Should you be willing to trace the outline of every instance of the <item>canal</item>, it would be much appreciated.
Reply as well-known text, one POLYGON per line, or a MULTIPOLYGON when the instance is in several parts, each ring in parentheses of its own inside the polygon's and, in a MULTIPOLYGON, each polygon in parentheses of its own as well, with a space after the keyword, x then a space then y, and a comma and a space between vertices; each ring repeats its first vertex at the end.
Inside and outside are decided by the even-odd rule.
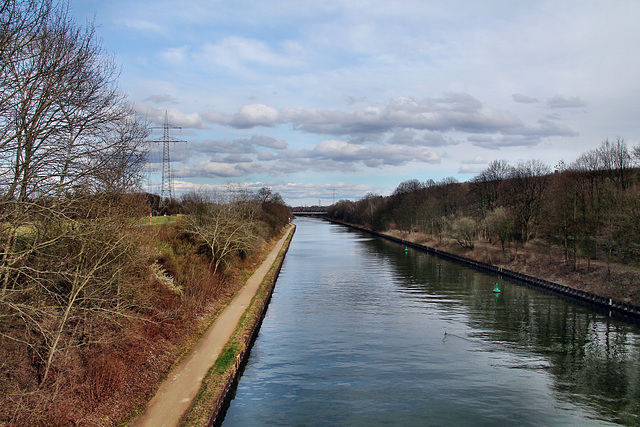
POLYGON ((493 295, 496 277, 417 251, 318 219, 296 219, 297 229, 279 277, 269 309, 223 422, 223 426, 326 425, 639 425, 640 421, 640 326, 622 322, 559 297, 505 280, 500 280, 501 294, 493 295))

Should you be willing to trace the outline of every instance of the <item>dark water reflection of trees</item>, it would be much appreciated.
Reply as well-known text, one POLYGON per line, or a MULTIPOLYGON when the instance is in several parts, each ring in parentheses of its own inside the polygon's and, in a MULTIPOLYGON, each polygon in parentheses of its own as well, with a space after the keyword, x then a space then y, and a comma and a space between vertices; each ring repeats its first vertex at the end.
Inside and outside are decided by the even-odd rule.
POLYGON ((542 366, 525 366, 524 369, 543 369, 549 373, 554 391, 560 400, 590 408, 607 419, 632 426, 640 421, 640 327, 636 324, 626 323, 609 317, 590 308, 526 286, 500 280, 504 292, 494 299, 485 296, 497 278, 437 258, 428 254, 411 251, 407 253, 397 244, 376 238, 365 242, 373 251, 387 258, 398 274, 407 279, 404 283, 413 296, 417 290, 433 295, 447 294, 439 309, 445 313, 449 304, 463 305, 468 315, 467 321, 474 331, 473 338, 489 343, 497 343, 509 351, 528 354, 546 361, 542 366), (458 285, 452 290, 452 282, 458 285))

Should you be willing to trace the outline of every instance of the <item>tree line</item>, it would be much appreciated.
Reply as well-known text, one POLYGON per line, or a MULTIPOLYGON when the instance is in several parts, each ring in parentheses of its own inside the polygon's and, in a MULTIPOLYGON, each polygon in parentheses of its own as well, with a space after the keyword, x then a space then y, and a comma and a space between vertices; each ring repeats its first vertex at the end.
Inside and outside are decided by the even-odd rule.
POLYGON ((553 168, 538 160, 523 161, 513 165, 503 160, 492 161, 487 168, 467 182, 459 182, 453 178, 446 178, 439 182, 411 179, 401 183, 389 197, 371 194, 358 201, 341 200, 329 208, 329 215, 335 219, 364 226, 379 231, 394 229, 406 232, 425 233, 441 240, 445 238, 454 239, 464 248, 472 249, 477 242, 483 240, 499 244, 503 253, 511 253, 532 240, 563 248, 565 261, 575 266, 578 258, 636 263, 640 252, 640 193, 638 166, 640 162, 640 146, 629 148, 623 138, 606 140, 596 149, 585 152, 570 164, 560 163, 553 168))

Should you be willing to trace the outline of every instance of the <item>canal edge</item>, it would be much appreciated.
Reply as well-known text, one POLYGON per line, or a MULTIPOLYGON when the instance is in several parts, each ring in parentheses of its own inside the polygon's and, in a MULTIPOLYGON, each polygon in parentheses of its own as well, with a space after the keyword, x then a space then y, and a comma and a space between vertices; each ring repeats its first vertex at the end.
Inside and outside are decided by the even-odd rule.
POLYGON ((614 313, 626 320, 637 322, 640 321, 640 306, 622 302, 611 299, 542 279, 490 264, 481 262, 470 258, 460 256, 428 246, 419 244, 341 221, 324 217, 325 220, 392 241, 420 251, 429 253, 448 260, 460 263, 479 270, 492 273, 507 278, 575 300, 588 303, 601 309, 608 309, 610 317, 614 313))
POLYGON ((232 336, 226 344, 216 362, 209 370, 202 382, 201 388, 188 411, 183 416, 179 425, 184 426, 196 426, 205 425, 210 426, 219 425, 230 400, 236 384, 247 361, 252 346, 257 336, 275 288, 275 285, 296 229, 295 224, 290 224, 291 229, 286 231, 288 235, 274 262, 265 276, 251 303, 245 311, 232 336), (225 364, 225 357, 232 360, 225 364), (217 371, 222 364, 223 372, 217 371))

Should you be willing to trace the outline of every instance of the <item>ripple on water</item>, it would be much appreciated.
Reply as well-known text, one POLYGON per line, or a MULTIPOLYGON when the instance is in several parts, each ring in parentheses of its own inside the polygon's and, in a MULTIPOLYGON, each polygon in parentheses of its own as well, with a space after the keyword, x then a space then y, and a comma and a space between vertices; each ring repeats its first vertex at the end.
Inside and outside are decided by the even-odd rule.
POLYGON ((637 326, 618 323, 554 297, 504 281, 504 292, 497 298, 491 292, 496 278, 414 251, 405 254, 404 247, 315 219, 296 220, 298 226, 262 327, 223 424, 228 425, 510 425, 606 425, 613 421, 632 425, 639 413, 640 332, 637 326))

